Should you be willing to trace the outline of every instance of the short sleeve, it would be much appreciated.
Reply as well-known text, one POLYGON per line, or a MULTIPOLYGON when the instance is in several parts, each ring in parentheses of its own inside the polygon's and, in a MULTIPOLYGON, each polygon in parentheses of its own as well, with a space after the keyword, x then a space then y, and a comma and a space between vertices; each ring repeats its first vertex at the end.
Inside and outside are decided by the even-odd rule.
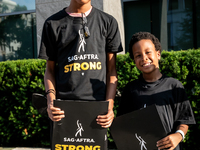
POLYGON ((115 18, 112 17, 110 23, 108 27, 108 30, 106 40, 106 50, 107 52, 111 52, 115 53, 123 51, 123 49, 121 44, 121 40, 120 33, 118 28, 118 24, 115 18))
POLYGON ((55 46, 56 40, 55 35, 51 27, 50 23, 48 23, 47 20, 44 24, 42 34, 42 36, 40 50, 38 58, 43 59, 54 61, 55 61, 56 57, 55 59, 56 54, 55 51, 55 46))
POLYGON ((190 102, 187 97, 185 90, 181 83, 180 83, 181 84, 180 86, 175 88, 174 95, 176 96, 176 100, 177 100, 175 104, 175 124, 195 124, 195 120, 193 112, 191 106, 190 102))

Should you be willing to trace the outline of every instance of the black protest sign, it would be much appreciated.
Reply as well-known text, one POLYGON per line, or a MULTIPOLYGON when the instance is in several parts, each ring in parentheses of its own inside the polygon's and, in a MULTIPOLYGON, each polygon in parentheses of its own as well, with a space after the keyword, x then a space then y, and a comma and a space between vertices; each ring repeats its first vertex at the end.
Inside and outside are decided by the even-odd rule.
POLYGON ((116 144, 118 150, 157 150, 156 143, 157 141, 166 136, 166 131, 165 131, 162 123, 155 105, 153 105, 147 107, 140 110, 133 111, 133 112, 122 115, 114 119, 114 120, 110 129, 111 129, 111 133, 116 144))
POLYGON ((97 124, 96 120, 97 116, 103 114, 107 114, 108 108, 108 101, 78 101, 58 100, 54 100, 54 106, 57 107, 61 108, 61 110, 64 110, 65 114, 65 118, 58 122, 54 122, 53 129, 52 149, 59 150, 106 150, 107 148, 107 129, 103 128, 99 125, 97 124))

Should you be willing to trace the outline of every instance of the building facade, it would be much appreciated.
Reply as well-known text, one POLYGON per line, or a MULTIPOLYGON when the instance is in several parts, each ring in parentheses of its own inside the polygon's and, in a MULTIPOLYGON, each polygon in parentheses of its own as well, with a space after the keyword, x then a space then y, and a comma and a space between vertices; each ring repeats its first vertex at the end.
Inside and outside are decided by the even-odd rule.
POLYGON ((36 36, 36 21, 35 0, 0 0, 0 61, 11 60, 21 59, 28 58, 36 58, 37 56, 37 50, 36 43, 37 45, 36 36))
POLYGON ((179 50, 196 49, 200 47, 200 0, 123 0, 124 15, 125 37, 126 48, 127 47, 132 34, 136 32, 143 31, 147 31, 152 33, 160 39, 163 50, 179 50))
MULTIPOLYGON (((129 41, 132 35, 133 34, 140 31, 147 31, 152 33, 158 37, 164 50, 179 50, 196 49, 200 47, 200 0, 92 0, 92 5, 114 16, 118 22, 122 40, 122 45, 127 53, 129 41)), ((70 0, 0 0, 0 61, 12 60, 28 58, 37 58, 38 51, 40 44, 42 28, 45 19, 52 14, 69 5, 70 0)))

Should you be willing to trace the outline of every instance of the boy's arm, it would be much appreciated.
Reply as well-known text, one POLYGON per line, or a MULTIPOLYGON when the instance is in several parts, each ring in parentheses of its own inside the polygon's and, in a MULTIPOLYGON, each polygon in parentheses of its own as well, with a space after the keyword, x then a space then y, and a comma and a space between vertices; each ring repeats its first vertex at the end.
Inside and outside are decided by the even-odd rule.
POLYGON ((107 82, 106 89, 106 100, 109 101, 108 113, 105 115, 99 115, 97 118, 97 123, 101 125, 103 128, 107 128, 110 127, 114 118, 113 105, 114 107, 114 100, 116 93, 117 83, 117 79, 116 62, 116 54, 114 53, 108 53, 107 56, 107 70, 106 77, 107 79, 106 84, 107 82))
MULTIPOLYGON (((181 136, 181 133, 177 132, 172 134, 171 134, 157 142, 157 145, 158 149, 162 149, 169 148, 168 150, 172 150, 176 148, 175 147, 183 140, 182 134, 181 136)), ((184 124, 182 124, 177 127, 177 131, 179 130, 183 131, 184 135, 185 136, 188 130, 188 125, 184 124)))
POLYGON ((50 90, 55 92, 51 92, 47 94, 47 110, 49 118, 53 121, 57 121, 61 120, 64 116, 64 111, 62 111, 58 108, 53 107, 53 100, 57 99, 56 98, 55 93, 56 95, 55 82, 55 63, 56 62, 52 61, 47 60, 46 65, 46 69, 44 77, 44 81, 46 93, 49 89, 50 90))

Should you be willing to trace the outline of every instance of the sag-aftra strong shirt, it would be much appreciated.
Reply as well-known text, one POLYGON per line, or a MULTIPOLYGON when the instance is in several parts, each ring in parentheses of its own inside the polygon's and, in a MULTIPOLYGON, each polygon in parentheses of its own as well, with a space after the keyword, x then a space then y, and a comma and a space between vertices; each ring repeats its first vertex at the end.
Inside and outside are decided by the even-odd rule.
POLYGON ((72 17, 67 14, 64 9, 55 14, 47 19, 44 24, 42 36, 41 47, 39 55, 39 58, 54 61, 56 62, 56 86, 57 98, 62 99, 85 100, 105 100, 106 90, 106 54, 110 52, 115 53, 122 51, 120 35, 118 28, 117 21, 111 16, 93 7, 91 13, 87 17, 87 26, 90 32, 90 37, 86 38, 84 34, 83 26, 83 22, 81 17, 72 17))

